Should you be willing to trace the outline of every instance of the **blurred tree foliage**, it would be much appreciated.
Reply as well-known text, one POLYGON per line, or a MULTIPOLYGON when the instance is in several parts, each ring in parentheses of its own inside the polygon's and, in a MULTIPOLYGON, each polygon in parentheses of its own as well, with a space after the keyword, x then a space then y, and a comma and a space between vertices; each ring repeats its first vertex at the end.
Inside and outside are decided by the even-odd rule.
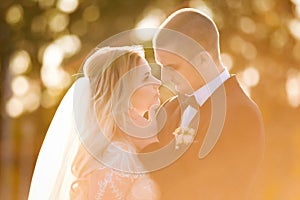
POLYGON ((15 118, 11 118, 7 113, 7 103, 13 94, 11 83, 15 75, 10 71, 9 66, 12 56, 16 51, 23 50, 29 53, 30 59, 30 67, 22 74, 32 80, 34 84, 38 85, 42 94, 47 88, 41 78, 41 70, 43 63, 41 56, 45 47, 63 35, 76 35, 80 41, 80 50, 70 57, 63 58, 62 68, 70 74, 76 73, 87 53, 100 42, 113 35, 132 28, 153 10, 158 10, 166 16, 179 8, 186 7, 194 7, 211 14, 220 31, 221 50, 226 56, 232 66, 230 71, 237 74, 247 84, 246 69, 250 69, 248 76, 258 79, 257 84, 248 83, 248 90, 252 97, 261 108, 265 123, 266 133, 266 154, 262 171, 259 176, 252 195, 252 199, 296 199, 300 198, 300 193, 297 189, 300 185, 300 127, 297 122, 300 118, 299 105, 300 71, 300 2, 296 0, 203 0, 193 0, 189 1, 177 0, 97 0, 80 0, 73 11, 63 11, 58 6, 60 1, 52 0, 6 0, 0 2, 0 66, 1 77, 0 81, 1 127, 1 168, 0 196, 6 199, 26 199, 35 160, 42 141, 60 98, 64 95, 65 89, 61 89, 56 96, 56 103, 48 107, 38 106, 35 110, 25 112, 15 118), (291 82, 292 97, 296 95, 294 103, 290 104, 287 97, 289 94, 288 86, 290 77, 294 78, 291 82), (54 16, 59 16, 55 21, 54 16))

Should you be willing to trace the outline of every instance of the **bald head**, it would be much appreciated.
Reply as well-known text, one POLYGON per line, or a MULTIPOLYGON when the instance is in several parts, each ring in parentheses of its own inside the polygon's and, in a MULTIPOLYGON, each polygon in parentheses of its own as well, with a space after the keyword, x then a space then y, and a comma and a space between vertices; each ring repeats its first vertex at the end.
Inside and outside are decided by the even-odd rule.
POLYGON ((156 48, 166 47, 166 45, 171 43, 173 45, 177 43, 178 44, 177 48, 182 48, 183 46, 178 40, 174 41, 174 38, 166 36, 167 35, 162 33, 164 29, 178 32, 189 37, 202 47, 202 49, 208 52, 216 63, 216 64, 220 64, 219 39, 219 34, 216 26, 214 22, 206 15, 202 13, 195 9, 189 8, 185 8, 177 11, 170 15, 164 22, 160 27, 160 31, 156 35, 153 40, 153 43, 156 48))

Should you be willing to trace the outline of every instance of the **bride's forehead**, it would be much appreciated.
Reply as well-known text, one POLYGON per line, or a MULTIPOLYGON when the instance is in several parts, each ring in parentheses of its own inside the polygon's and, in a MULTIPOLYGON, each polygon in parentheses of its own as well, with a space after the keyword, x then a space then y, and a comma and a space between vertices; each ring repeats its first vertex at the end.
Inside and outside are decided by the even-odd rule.
POLYGON ((148 64, 147 60, 143 57, 139 57, 138 64, 139 65, 147 65, 148 64))
POLYGON ((141 77, 145 74, 147 73, 151 73, 151 67, 147 64, 149 63, 144 63, 146 64, 139 64, 135 66, 134 66, 128 71, 123 75, 125 77, 122 77, 128 79, 135 78, 137 77, 135 76, 141 77))

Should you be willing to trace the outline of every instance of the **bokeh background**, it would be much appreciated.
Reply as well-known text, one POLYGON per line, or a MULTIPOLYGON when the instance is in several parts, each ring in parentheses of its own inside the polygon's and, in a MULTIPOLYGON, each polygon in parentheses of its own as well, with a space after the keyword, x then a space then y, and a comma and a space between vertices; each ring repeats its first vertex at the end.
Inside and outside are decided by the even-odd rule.
POLYGON ((183 7, 192 7, 203 11, 213 18, 220 30, 222 58, 232 73, 237 74, 242 85, 249 95, 254 99, 261 109, 264 120, 266 133, 266 141, 265 158, 250 199, 255 200, 295 200, 300 199, 300 40, 300 0, 193 0, 189 1, 175 0, 1 0, 0 5, 0 75, 0 96, 1 111, 0 126, 1 131, 0 144, 0 179, 0 199, 6 200, 15 199, 27 199, 32 173, 39 149, 52 118, 59 103, 72 81, 86 55, 99 43, 109 37, 122 31, 138 27, 156 27, 172 12, 183 7))

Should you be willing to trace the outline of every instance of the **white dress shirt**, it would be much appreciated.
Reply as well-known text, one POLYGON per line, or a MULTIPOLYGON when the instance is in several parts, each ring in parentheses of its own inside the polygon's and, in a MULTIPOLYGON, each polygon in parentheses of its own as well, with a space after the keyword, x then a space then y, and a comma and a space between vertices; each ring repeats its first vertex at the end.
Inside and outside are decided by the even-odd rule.
POLYGON ((202 87, 197 90, 190 95, 186 95, 189 96, 195 96, 195 98, 197 102, 201 107, 207 100, 215 91, 217 89, 231 76, 226 68, 224 71, 215 78, 202 87))

